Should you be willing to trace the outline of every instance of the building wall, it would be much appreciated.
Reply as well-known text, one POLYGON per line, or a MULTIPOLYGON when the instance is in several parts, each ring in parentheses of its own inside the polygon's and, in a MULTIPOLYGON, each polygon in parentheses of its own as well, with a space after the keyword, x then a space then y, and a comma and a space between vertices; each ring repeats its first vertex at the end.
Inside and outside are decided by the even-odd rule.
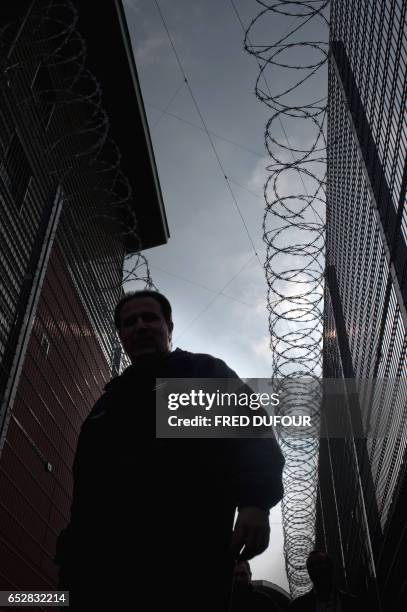
POLYGON ((77 78, 75 91, 71 80, 82 69, 75 56, 82 49, 79 36, 74 34, 74 43, 66 42, 66 57, 61 37, 53 37, 55 27, 71 33, 64 25, 71 4, 54 3, 56 13, 48 12, 50 3, 38 0, 17 39, 2 36, 7 29, 0 30, 0 50, 3 85, 0 89, 0 211, 2 219, 0 241, 0 493, 0 590, 56 589, 57 569, 53 561, 56 537, 69 520, 72 486, 71 468, 81 425, 110 378, 117 341, 113 320, 113 308, 122 292, 121 282, 125 249, 122 226, 117 221, 119 207, 115 198, 126 203, 126 183, 111 149, 106 152, 97 146, 108 135, 94 127, 92 120, 107 119, 102 108, 95 108, 98 91, 90 97, 91 113, 88 105, 90 76, 84 85, 77 78), (120 179, 120 197, 115 191, 112 174, 120 179))
POLYGON ((56 537, 69 520, 72 480, 71 469, 79 431, 82 423, 110 377, 110 367, 103 355, 67 269, 60 247, 55 243, 50 259, 32 331, 3 451, 0 462, 0 488, 2 495, 0 510, 0 586, 2 590, 20 588, 37 590, 55 588, 56 567, 53 561, 56 537))
MULTIPOLYGON (((386 548, 401 499, 399 493, 404 478, 407 443, 407 418, 405 404, 405 385, 393 382, 407 376, 406 348, 407 256, 406 245, 407 209, 405 205, 407 169, 407 29, 406 24, 407 4, 405 0, 385 0, 377 2, 360 2, 356 0, 332 0, 331 19, 328 117, 327 258, 327 293, 325 303, 324 346, 324 377, 387 378, 394 381, 365 391, 359 384, 359 410, 361 422, 367 437, 366 443, 355 448, 346 440, 335 445, 329 441, 321 445, 320 466, 320 483, 317 540, 342 557, 342 581, 363 593, 363 584, 357 579, 358 563, 363 570, 367 587, 373 598, 387 597, 382 572, 397 574, 400 569, 399 559, 386 548)), ((348 412, 344 405, 324 414, 327 422, 338 418, 338 411, 348 412)), ((396 581, 398 593, 403 590, 401 574, 396 581)))

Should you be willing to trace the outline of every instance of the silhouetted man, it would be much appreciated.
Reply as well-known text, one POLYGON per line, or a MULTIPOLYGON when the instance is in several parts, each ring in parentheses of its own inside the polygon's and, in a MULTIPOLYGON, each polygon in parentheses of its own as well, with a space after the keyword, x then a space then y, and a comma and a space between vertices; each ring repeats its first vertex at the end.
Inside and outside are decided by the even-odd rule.
POLYGON ((60 586, 70 590, 74 606, 123 605, 128 609, 140 603, 140 587, 145 593, 150 581, 149 599, 158 606, 161 596, 168 609, 190 605, 208 612, 226 609, 230 587, 233 558, 241 554, 248 559, 267 549, 269 537, 268 511, 282 498, 282 455, 274 439, 223 440, 219 439, 157 439, 154 448, 156 467, 154 471, 150 436, 155 420, 155 394, 156 378, 237 378, 236 374, 222 361, 209 355, 195 354, 180 350, 171 351, 172 320, 171 307, 167 299, 157 292, 143 291, 125 296, 116 307, 115 321, 122 344, 132 363, 121 375, 112 380, 84 423, 80 435, 73 468, 74 490, 70 525, 59 537, 56 560, 60 565, 60 586), (197 597, 199 580, 209 563, 214 569, 214 578, 197 597), (136 566, 141 558, 144 572, 142 577, 136 566), (238 514, 232 536, 233 520, 236 506, 238 514))
POLYGON ((312 551, 309 555, 307 561, 307 569, 311 580, 313 584, 313 590, 294 600, 289 606, 289 610, 295 612, 356 612, 362 609, 355 597, 336 588, 334 582, 333 569, 333 565, 331 560, 327 553, 320 551, 312 551))

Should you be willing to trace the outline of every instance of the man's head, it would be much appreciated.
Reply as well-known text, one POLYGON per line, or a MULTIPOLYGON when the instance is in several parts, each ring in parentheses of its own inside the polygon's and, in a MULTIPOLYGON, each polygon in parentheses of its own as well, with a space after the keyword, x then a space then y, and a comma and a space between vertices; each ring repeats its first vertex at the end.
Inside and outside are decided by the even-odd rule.
POLYGON ((117 304, 114 315, 115 324, 121 341, 125 350, 133 363, 141 354, 159 352, 169 352, 171 348, 171 338, 173 327, 171 305, 165 296, 157 292, 149 290, 144 290, 126 294, 117 304))
POLYGON ((234 584, 241 585, 247 585, 251 584, 251 579, 252 575, 249 563, 245 560, 240 560, 236 562, 234 573, 234 584))
POLYGON ((327 553, 320 551, 312 551, 307 558, 307 569, 311 580, 314 586, 317 591, 326 591, 332 588, 333 582, 333 565, 331 560, 327 553))

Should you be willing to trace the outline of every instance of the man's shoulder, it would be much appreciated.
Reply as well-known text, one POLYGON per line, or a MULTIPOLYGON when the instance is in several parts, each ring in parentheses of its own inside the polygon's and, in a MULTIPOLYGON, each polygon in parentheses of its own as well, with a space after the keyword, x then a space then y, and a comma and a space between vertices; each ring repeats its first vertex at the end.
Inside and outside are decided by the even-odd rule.
POLYGON ((236 373, 221 359, 209 354, 203 353, 195 353, 176 348, 171 354, 171 361, 180 368, 184 365, 188 367, 188 369, 193 371, 196 377, 215 377, 223 378, 238 377, 236 373))
MULTIPOLYGON (((168 355, 168 371, 163 374, 179 378, 238 378, 237 374, 221 359, 205 353, 195 353, 177 348, 168 355)), ((110 407, 127 387, 128 383, 134 384, 134 375, 137 371, 132 364, 119 375, 114 377, 105 385, 104 390, 101 396, 96 402, 86 418, 83 425, 91 424, 100 420, 106 414, 110 407)))
POLYGON ((204 353, 197 353, 178 348, 171 352, 170 358, 180 360, 184 359, 187 360, 193 360, 191 361, 200 360, 209 361, 214 360, 218 361, 218 359, 212 355, 204 353))
POLYGON ((93 426, 103 422, 104 418, 108 411, 110 403, 110 396, 105 391, 101 396, 96 402, 84 420, 82 424, 81 430, 82 434, 93 429, 93 426))
POLYGON ((94 423, 101 420, 107 412, 110 406, 115 401, 116 392, 120 391, 126 379, 130 373, 131 366, 130 366, 119 375, 112 378, 104 387, 103 392, 90 411, 84 421, 83 426, 94 423))

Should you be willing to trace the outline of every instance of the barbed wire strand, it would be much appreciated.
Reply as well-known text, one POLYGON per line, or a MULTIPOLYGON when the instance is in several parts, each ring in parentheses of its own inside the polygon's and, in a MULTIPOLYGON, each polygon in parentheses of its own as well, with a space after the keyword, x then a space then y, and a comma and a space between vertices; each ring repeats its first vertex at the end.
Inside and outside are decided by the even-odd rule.
POLYGON ((181 61, 176 49, 175 45, 164 16, 159 5, 158 0, 154 0, 156 6, 174 54, 177 63, 189 92, 194 105, 206 134, 215 157, 223 176, 235 207, 243 225, 244 229, 257 260, 262 269, 263 267, 251 235, 232 188, 222 162, 220 158, 198 103, 188 80, 181 61))
POLYGON ((322 352, 322 305, 323 301, 326 155, 326 97, 298 104, 305 85, 325 66, 327 59, 327 41, 294 40, 314 19, 328 25, 324 12, 329 4, 326 0, 257 2, 263 8, 246 29, 233 0, 229 0, 245 34, 244 49, 256 59, 259 71, 255 86, 255 95, 272 110, 273 114, 266 125, 264 137, 266 150, 273 162, 266 168, 270 173, 264 186, 265 210, 263 221, 263 239, 267 248, 265 267, 268 290, 267 297, 269 317, 270 347, 272 351, 272 378, 279 379, 282 400, 279 414, 292 415, 304 410, 311 416, 314 427, 309 437, 288 438, 280 428, 278 434, 286 462, 284 473, 285 494, 282 503, 285 560, 291 595, 296 598, 311 587, 305 564, 307 556, 314 545, 318 452, 319 413, 322 396, 321 374, 322 352), (255 25, 266 16, 290 19, 290 23, 280 38, 272 44, 254 46, 251 35, 255 25), (314 130, 310 146, 294 147, 288 134, 287 122, 297 126, 302 121, 314 130), (271 68, 286 72, 276 83, 282 83, 283 91, 270 90, 265 71, 271 68), (283 57, 291 57, 296 49, 301 49, 301 65, 283 57), (275 136, 275 121, 279 124, 282 139, 275 136), (291 84, 283 85, 294 72, 298 75, 291 84), (318 54, 318 60, 307 60, 307 54, 318 54))
MULTIPOLYGON (((143 255, 131 184, 121 169, 121 152, 110 135, 110 121, 102 103, 102 88, 97 79, 86 67, 86 42, 77 28, 79 18, 77 9, 70 0, 44 0, 35 3, 24 26, 22 33, 13 49, 3 55, 3 78, 8 88, 8 96, 16 98, 16 108, 26 122, 30 124, 44 145, 44 163, 48 173, 60 188, 63 195, 63 231, 60 235, 68 262, 85 293, 92 294, 95 303, 94 314, 98 320, 100 340, 108 359, 112 358, 114 346, 106 346, 107 337, 114 338, 113 344, 117 343, 112 316, 115 303, 129 282, 141 282, 143 286, 155 289, 147 259, 143 255), (22 95, 25 75, 37 73, 38 67, 47 73, 46 79, 36 79, 33 89, 22 95), (41 113, 51 104, 46 100, 52 100, 52 114, 45 131, 40 132, 36 126, 41 124, 41 113), (106 254, 97 257, 95 249, 104 234, 106 254), (124 243, 132 243, 129 252, 124 251, 124 243), (119 264, 124 259, 124 273, 119 264), (113 266, 117 277, 112 277, 113 266)), ((9 31, 13 29, 13 23, 0 31, 0 45, 6 49, 9 44, 9 31)))
POLYGON ((241 273, 248 265, 252 261, 254 260, 256 256, 251 256, 243 265, 222 287, 206 305, 181 331, 176 337, 176 341, 179 342, 180 338, 185 335, 185 334, 191 327, 212 305, 215 301, 217 299, 222 295, 225 290, 241 273))
MULTIPOLYGON (((162 112, 163 114, 176 119, 181 122, 185 124, 195 128, 203 132, 206 132, 203 127, 176 114, 167 110, 163 110, 151 102, 147 102, 146 105, 154 109, 158 112, 162 112)), ((209 129, 210 134, 217 139, 226 142, 251 154, 259 158, 264 158, 264 153, 260 153, 243 145, 216 133, 209 129)))
POLYGON ((165 114, 168 114, 168 109, 169 109, 181 90, 182 89, 184 88, 185 84, 184 80, 183 80, 178 87, 174 93, 171 97, 164 109, 158 109, 160 112, 160 114, 150 129, 150 130, 152 134, 165 114))
POLYGON ((193 280, 166 270, 156 265, 151 265, 152 268, 172 277, 210 292, 210 293, 225 297, 230 300, 241 304, 252 309, 255 305, 241 300, 235 297, 213 289, 201 283, 199 283, 193 280))

